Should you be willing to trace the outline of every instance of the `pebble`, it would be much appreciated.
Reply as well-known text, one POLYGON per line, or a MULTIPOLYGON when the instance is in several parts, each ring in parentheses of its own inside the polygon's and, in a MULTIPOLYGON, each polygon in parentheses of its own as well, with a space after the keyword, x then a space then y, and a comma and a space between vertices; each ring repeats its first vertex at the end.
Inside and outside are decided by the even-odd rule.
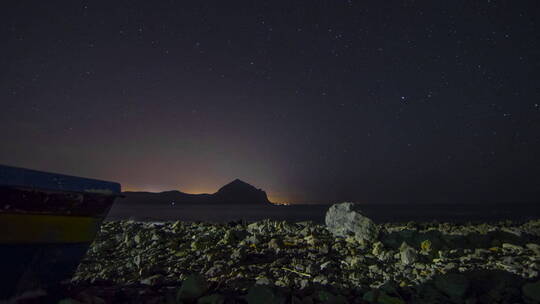
MULTIPOLYGON (((85 282, 105 280, 124 285, 128 278, 141 278, 139 271, 143 273, 140 283, 159 287, 161 277, 152 278, 154 267, 167 272, 167 282, 181 281, 186 271, 200 272, 213 281, 218 277, 226 282, 249 281, 262 285, 273 283, 290 288, 307 288, 315 284, 342 286, 349 285, 368 286, 381 283, 388 279, 392 279, 404 286, 413 286, 419 282, 429 282, 434 275, 443 272, 448 274, 484 268, 512 272, 524 278, 537 278, 540 264, 540 246, 535 238, 530 237, 524 246, 500 241, 500 247, 483 248, 449 248, 438 244, 430 255, 423 254, 431 245, 420 245, 426 238, 407 240, 392 247, 379 240, 372 243, 365 243, 334 236, 321 225, 309 224, 303 226, 269 221, 264 221, 253 225, 237 225, 231 228, 223 225, 204 223, 167 223, 159 227, 151 227, 144 223, 130 222, 104 222, 100 233, 74 277, 74 282, 85 282), (293 234, 294 228, 298 230, 298 235, 293 234), (126 260, 126 256, 134 257, 126 260)), ((448 225, 445 231, 465 231, 470 228, 448 225)), ((430 225, 414 226, 413 236, 430 225)), ((493 226, 487 226, 494 231, 493 226)))
POLYGON ((503 243, 502 246, 503 249, 505 249, 516 252, 516 253, 520 254, 524 249, 522 246, 516 245, 509 243, 503 243))
POLYGON ((528 243, 527 245, 526 243, 526 248, 534 252, 535 255, 540 255, 540 245, 539 245, 535 243, 528 243))

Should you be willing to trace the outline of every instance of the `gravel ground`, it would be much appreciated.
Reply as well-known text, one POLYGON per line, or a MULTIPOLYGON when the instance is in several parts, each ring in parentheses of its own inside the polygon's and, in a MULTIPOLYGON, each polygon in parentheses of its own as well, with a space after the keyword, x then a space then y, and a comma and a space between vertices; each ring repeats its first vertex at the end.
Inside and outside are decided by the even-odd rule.
POLYGON ((97 303, 143 302, 156 303, 396 303, 540 303, 540 282, 538 278, 540 267, 540 219, 519 223, 509 221, 487 224, 414 223, 416 222, 380 224, 381 233, 377 240, 370 242, 360 242, 351 237, 335 237, 325 227, 309 221, 294 223, 265 220, 252 223, 234 222, 223 224, 200 222, 181 222, 149 223, 126 221, 112 221, 104 223, 97 238, 79 267, 69 287, 71 299, 63 302, 75 301, 97 303))

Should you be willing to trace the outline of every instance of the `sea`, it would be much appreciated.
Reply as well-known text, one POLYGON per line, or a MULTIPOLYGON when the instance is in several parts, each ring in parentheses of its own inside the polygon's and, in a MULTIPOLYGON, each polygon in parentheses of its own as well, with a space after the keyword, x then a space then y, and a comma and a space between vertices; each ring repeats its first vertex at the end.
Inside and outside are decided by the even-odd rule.
MULTIPOLYGON (((267 219, 292 222, 311 221, 323 224, 326 213, 331 204, 274 205, 179 205, 136 205, 114 204, 105 220, 129 220, 154 222, 171 221, 178 221, 193 222, 200 221, 218 223, 225 223, 233 221, 241 221, 252 222, 267 219)), ((540 218, 540 204, 536 203, 447 203, 441 204, 411 203, 387 204, 361 204, 361 209, 363 213, 377 223, 392 222, 396 223, 413 221, 420 222, 428 222, 432 221, 457 223, 474 222, 485 222, 489 223, 507 220, 522 222, 532 219, 540 218)))

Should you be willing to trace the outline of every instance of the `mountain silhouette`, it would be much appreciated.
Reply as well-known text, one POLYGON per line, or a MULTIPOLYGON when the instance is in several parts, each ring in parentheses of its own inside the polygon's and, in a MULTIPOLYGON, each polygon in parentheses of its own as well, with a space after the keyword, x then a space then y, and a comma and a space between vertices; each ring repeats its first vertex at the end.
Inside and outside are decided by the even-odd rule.
POLYGON ((228 203, 250 203, 255 202, 270 203, 267 197, 267 195, 262 189, 258 189, 251 185, 236 178, 235 180, 224 186, 220 188, 217 192, 213 194, 216 199, 221 202, 228 203))
POLYGON ((212 194, 190 194, 175 190, 156 193, 150 192, 139 192, 127 191, 122 193, 125 197, 118 199, 118 204, 166 204, 170 205, 183 204, 271 204, 267 196, 266 192, 251 185, 239 179, 236 179, 231 182, 223 186, 216 192, 212 194))

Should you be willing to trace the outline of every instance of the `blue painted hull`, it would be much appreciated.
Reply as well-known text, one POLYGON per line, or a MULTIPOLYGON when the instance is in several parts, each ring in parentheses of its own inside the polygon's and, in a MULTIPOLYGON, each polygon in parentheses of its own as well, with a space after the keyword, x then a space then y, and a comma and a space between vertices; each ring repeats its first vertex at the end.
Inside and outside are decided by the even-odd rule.
POLYGON ((37 171, 12 167, 0 166, 0 267, 2 271, 0 278, 0 299, 6 299, 29 290, 41 289, 53 290, 63 281, 70 279, 95 237, 103 220, 110 209, 116 197, 120 196, 120 185, 115 183, 37 171))

